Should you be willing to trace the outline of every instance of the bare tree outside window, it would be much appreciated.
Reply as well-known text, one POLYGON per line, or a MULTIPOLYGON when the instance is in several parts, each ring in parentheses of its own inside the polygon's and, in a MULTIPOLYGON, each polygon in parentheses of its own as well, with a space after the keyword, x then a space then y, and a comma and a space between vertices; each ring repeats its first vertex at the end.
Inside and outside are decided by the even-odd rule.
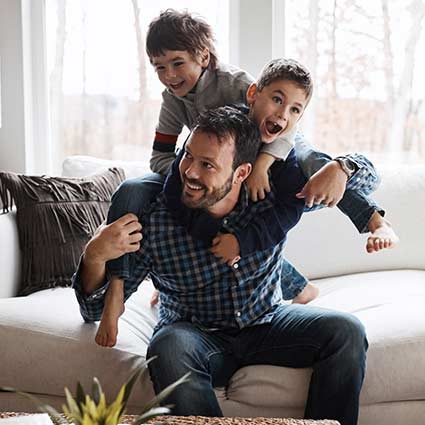
POLYGON ((370 2, 346 0, 287 0, 286 27, 288 55, 308 65, 312 71, 316 84, 315 97, 310 107, 309 116, 304 121, 305 131, 313 144, 334 155, 350 151, 363 151, 376 161, 425 162, 425 150, 422 145, 425 139, 425 79, 425 62, 422 55, 425 50, 425 0, 382 0, 370 2))
POLYGON ((153 139, 158 117, 163 87, 156 76, 145 52, 145 36, 149 22, 163 10, 171 6, 177 10, 187 9, 204 17, 215 29, 219 54, 223 61, 228 62, 228 0, 212 0, 206 3, 193 0, 176 0, 171 3, 165 0, 150 1, 146 0, 46 0, 47 12, 48 67, 50 79, 50 119, 55 161, 60 164, 65 157, 73 154, 88 155, 112 159, 142 160, 148 162, 151 154, 153 139))

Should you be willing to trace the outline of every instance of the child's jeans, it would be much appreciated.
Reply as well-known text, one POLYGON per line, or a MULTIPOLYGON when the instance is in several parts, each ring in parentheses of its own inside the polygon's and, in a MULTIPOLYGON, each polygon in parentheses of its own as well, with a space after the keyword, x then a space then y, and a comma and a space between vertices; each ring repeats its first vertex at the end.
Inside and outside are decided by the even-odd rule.
MULTIPOLYGON (((132 213, 140 217, 149 210, 149 208, 156 197, 162 190, 165 179, 165 176, 155 173, 150 173, 141 177, 125 180, 118 188, 112 196, 111 205, 108 213, 107 222, 108 225, 127 213, 132 213)), ((113 276, 124 278, 129 277, 130 269, 130 256, 126 254, 118 258, 107 262, 107 273, 108 277, 113 276)))

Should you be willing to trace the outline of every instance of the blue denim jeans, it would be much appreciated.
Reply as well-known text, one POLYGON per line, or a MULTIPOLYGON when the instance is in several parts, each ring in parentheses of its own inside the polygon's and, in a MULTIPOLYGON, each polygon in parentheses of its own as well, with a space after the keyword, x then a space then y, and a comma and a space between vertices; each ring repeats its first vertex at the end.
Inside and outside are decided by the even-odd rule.
POLYGON ((305 410, 305 418, 314 419, 335 419, 340 421, 341 425, 356 425, 358 416, 359 396, 364 377, 368 344, 363 326, 357 318, 350 314, 302 305, 291 304, 278 306, 272 322, 241 329, 232 329, 216 331, 208 331, 191 322, 178 322, 160 329, 153 337, 148 348, 147 358, 158 356, 148 365, 156 394, 190 371, 189 382, 182 384, 162 403, 175 405, 171 413, 179 415, 223 416, 213 389, 215 387, 226 387, 232 375, 240 368, 250 365, 264 364, 297 368, 311 367, 313 371, 311 378, 305 410))
MULTIPOLYGON (((127 213, 132 213, 140 217, 149 210, 149 208, 156 197, 162 190, 165 179, 165 177, 156 173, 150 173, 141 177, 125 180, 118 188, 112 196, 111 205, 108 213, 107 224, 111 223, 127 213)), ((123 278, 128 277, 130 272, 129 255, 126 254, 118 258, 107 262, 107 272, 108 276, 115 276, 123 278)))
MULTIPOLYGON (((361 234, 368 231, 367 227, 370 219, 375 211, 379 212, 383 215, 383 211, 373 200, 368 197, 378 186, 380 181, 373 166, 368 159, 361 155, 355 154, 347 156, 351 159, 362 163, 364 179, 359 180, 352 178, 347 182, 347 186, 343 197, 337 206, 352 222, 361 234)), ((300 166, 306 178, 308 179, 321 168, 332 160, 330 156, 313 148, 305 139, 302 134, 297 133, 295 141, 295 146, 297 158, 300 166)), ((322 206, 314 206, 310 208, 305 207, 305 212, 310 212, 324 207, 322 206)))

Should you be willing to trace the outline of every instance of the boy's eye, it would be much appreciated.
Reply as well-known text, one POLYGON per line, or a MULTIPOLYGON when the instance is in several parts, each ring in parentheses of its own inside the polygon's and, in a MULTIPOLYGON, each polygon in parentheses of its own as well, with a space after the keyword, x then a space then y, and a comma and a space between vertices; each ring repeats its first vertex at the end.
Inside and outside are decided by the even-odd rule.
POLYGON ((192 155, 187 151, 185 151, 184 156, 184 158, 188 159, 192 159, 192 155))
POLYGON ((156 71, 161 71, 165 69, 165 67, 163 66, 158 65, 155 67, 156 71))
POLYGON ((301 112, 301 110, 297 107, 292 107, 291 109, 293 113, 298 114, 302 113, 301 112))
POLYGON ((273 96, 272 98, 273 102, 277 103, 278 104, 282 104, 283 102, 283 100, 278 96, 273 96))
POLYGON ((207 169, 211 169, 213 168, 212 164, 211 164, 207 162, 203 162, 203 166, 207 169))
POLYGON ((178 62, 174 62, 174 66, 176 67, 180 66, 184 64, 184 62, 180 61, 178 62))

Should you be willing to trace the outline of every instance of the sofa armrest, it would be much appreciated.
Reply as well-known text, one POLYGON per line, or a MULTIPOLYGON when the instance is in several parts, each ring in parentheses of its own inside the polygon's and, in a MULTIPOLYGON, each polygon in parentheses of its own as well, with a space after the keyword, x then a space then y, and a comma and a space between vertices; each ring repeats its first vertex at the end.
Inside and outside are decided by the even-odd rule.
POLYGON ((8 213, 0 213, 0 269, 2 273, 0 285, 0 298, 6 298, 15 296, 18 290, 19 285, 21 258, 16 220, 16 211, 12 211, 8 213))

